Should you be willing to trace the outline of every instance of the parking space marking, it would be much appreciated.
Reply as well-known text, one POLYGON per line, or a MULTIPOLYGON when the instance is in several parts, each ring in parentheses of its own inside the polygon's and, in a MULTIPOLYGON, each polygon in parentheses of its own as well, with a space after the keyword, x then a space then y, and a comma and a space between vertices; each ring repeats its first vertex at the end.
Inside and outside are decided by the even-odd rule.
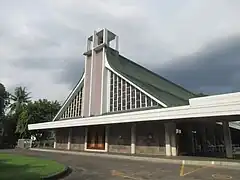
POLYGON ((183 176, 184 174, 184 169, 185 161, 183 159, 181 166, 180 172, 180 176, 183 176))
POLYGON ((181 177, 191 174, 205 168, 208 168, 210 166, 206 166, 200 167, 186 173, 184 173, 185 163, 185 161, 183 160, 181 165, 180 174, 181 177))
POLYGON ((112 176, 117 176, 122 177, 126 179, 139 180, 144 180, 142 178, 138 178, 130 176, 128 176, 121 172, 114 170, 111 171, 112 176))
POLYGON ((183 176, 185 176, 193 173, 202 169, 209 168, 206 166, 202 167, 201 167, 189 172, 183 174, 183 176))

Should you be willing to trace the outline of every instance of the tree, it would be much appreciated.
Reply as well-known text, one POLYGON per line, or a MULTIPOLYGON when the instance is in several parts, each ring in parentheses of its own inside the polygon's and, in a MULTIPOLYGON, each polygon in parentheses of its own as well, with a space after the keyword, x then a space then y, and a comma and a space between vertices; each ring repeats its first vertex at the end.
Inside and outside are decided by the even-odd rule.
POLYGON ((31 97, 29 95, 31 94, 26 91, 26 87, 16 87, 14 92, 15 93, 10 95, 10 99, 12 102, 9 107, 10 109, 10 113, 14 113, 19 114, 24 105, 25 105, 30 101, 31 97))
POLYGON ((56 114, 59 110, 60 109, 60 105, 61 104, 56 101, 49 101, 45 99, 41 100, 35 101, 34 102, 30 102, 25 106, 23 106, 20 113, 19 113, 17 125, 16 130, 17 133, 19 133, 21 138, 28 138, 32 135, 36 136, 38 140, 46 138, 49 134, 45 131, 28 131, 28 124, 46 122, 51 121, 56 114))
POLYGON ((0 116, 1 118, 4 114, 4 111, 6 103, 7 93, 3 84, 0 83, 0 116))
POLYGON ((17 145, 16 144, 18 138, 18 134, 15 133, 16 127, 16 119, 14 115, 8 114, 6 115, 5 115, 3 120, 2 122, 4 129, 3 133, 2 142, 3 144, 7 144, 9 146, 17 145))
POLYGON ((16 121, 14 117, 12 116, 10 116, 5 113, 6 108, 9 103, 9 94, 6 90, 4 86, 0 83, 0 131, 1 129, 0 138, 0 147, 5 147, 6 145, 6 144, 11 146, 15 144, 17 139, 17 137, 15 133, 16 125, 16 121))

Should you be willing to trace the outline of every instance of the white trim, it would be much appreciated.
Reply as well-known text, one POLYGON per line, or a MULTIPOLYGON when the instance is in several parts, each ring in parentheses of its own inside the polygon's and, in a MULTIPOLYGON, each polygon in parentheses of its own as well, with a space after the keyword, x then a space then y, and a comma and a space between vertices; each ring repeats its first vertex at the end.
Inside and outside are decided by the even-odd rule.
MULTIPOLYGON (((137 89, 139 90, 149 97, 153 100, 154 100, 158 103, 164 107, 167 107, 167 105, 156 98, 145 91, 132 82, 126 78, 124 77, 112 68, 106 60, 106 65, 105 63, 106 68, 107 68, 117 75, 118 76, 125 80, 126 81, 137 89)), ((108 58, 106 57, 105 57, 106 59, 108 58)))
POLYGON ((127 110, 127 83, 128 82, 124 81, 125 85, 125 98, 124 96, 125 100, 125 110, 127 110))
POLYGON ((96 152, 107 152, 105 148, 105 150, 95 149, 86 149, 83 151, 96 152))
POLYGON ((121 103, 121 110, 123 110, 123 98, 124 100, 123 93, 123 87, 122 89, 124 81, 121 77, 121 101, 120 99, 121 103))
POLYGON ((135 96, 134 98, 135 100, 135 109, 139 109, 137 107, 137 89, 136 88, 134 89, 135 93, 134 92, 135 96))
MULTIPOLYGON (((118 96, 119 86, 118 85, 119 81, 119 77, 117 75, 117 87, 116 85, 117 89, 117 110, 115 111, 119 111, 118 108, 119 102, 118 101, 119 97, 118 96)), ((121 80, 121 79, 120 78, 120 80, 121 80)), ((120 111, 121 111, 121 110, 120 109, 120 111)))
POLYGON ((107 78, 107 84, 106 89, 107 87, 106 91, 107 91, 106 95, 108 96, 104 97, 106 100, 107 101, 103 101, 107 103, 106 106, 106 112, 110 112, 110 90, 111 86, 110 88, 111 84, 111 73, 110 75, 111 72, 107 69, 106 68, 107 78))
POLYGON ((91 66, 90 79, 89 87, 90 85, 89 90, 89 95, 88 110, 88 116, 92 115, 91 114, 91 103, 92 99, 91 101, 92 95, 92 86, 93 76, 92 78, 93 72, 93 67, 94 55, 94 51, 92 48, 91 66))
POLYGON ((84 86, 82 87, 81 96, 82 94, 81 101, 81 111, 80 109, 81 113, 79 115, 83 117, 83 114, 84 110, 83 112, 84 108, 84 86))
POLYGON ((229 102, 236 103, 240 100, 240 92, 235 92, 237 93, 229 93, 216 95, 200 97, 191 99, 189 100, 189 104, 193 106, 195 106, 210 105, 218 103, 219 104, 225 104, 229 102))
POLYGON ((109 115, 92 117, 84 118, 78 118, 53 122, 49 122, 33 124, 28 125, 29 130, 44 129, 58 128, 65 127, 71 127, 88 125, 107 124, 121 123, 134 122, 151 121, 170 120, 180 120, 184 118, 193 118, 208 117, 221 116, 240 115, 240 100, 238 103, 226 104, 221 105, 217 104, 209 106, 199 106, 195 107, 187 106, 172 107, 168 108, 162 108, 149 110, 137 111, 126 113, 121 113, 109 115))
MULTIPOLYGON (((82 97, 82 111, 81 115, 84 116, 85 112, 85 92, 86 86, 85 88, 86 81, 84 81, 84 84, 82 94, 83 92, 82 97)), ((88 56, 86 56, 85 59, 85 71, 84 75, 86 72, 87 68, 87 64, 88 56)))
POLYGON ((53 119, 53 121, 55 121, 66 107, 72 99, 76 92, 79 88, 85 76, 85 73, 84 73, 81 79, 78 83, 74 89, 70 94, 67 99, 66 99, 64 103, 56 115, 53 119))
MULTIPOLYGON (((115 104, 114 93, 115 95, 115 90, 114 86, 115 82, 115 74, 113 72, 113 110, 111 111, 114 111, 115 104)), ((108 71, 110 71, 109 69, 108 71)))
MULTIPOLYGON (((106 80, 104 75, 106 70, 105 69, 105 58, 104 60, 105 54, 104 56, 105 52, 105 48, 103 46, 102 55, 102 71, 101 86, 101 99, 100 110, 100 114, 104 113, 103 112, 103 103, 107 101, 103 101, 103 99, 107 98, 103 95, 105 95, 104 90, 105 92, 105 87, 104 89, 107 79, 106 77, 106 80)), ((104 32, 106 31, 105 29, 104 32)))
POLYGON ((147 102, 147 96, 145 94, 145 107, 148 107, 147 102))
POLYGON ((140 108, 142 108, 142 92, 140 90, 140 108))
POLYGON ((129 84, 130 84, 129 88, 130 92, 130 111, 132 108, 132 88, 135 86, 131 86, 130 82, 129 84))

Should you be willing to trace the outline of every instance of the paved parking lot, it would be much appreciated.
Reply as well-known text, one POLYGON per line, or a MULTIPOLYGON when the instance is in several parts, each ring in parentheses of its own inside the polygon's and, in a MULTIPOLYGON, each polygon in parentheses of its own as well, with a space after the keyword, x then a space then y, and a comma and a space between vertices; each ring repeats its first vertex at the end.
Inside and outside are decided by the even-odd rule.
POLYGON ((214 167, 188 166, 174 164, 158 163, 142 162, 140 161, 124 160, 108 158, 75 155, 47 152, 42 152, 22 150, 13 150, 8 152, 14 153, 18 153, 33 156, 38 156, 50 159, 52 159, 65 164, 71 167, 73 171, 69 176, 62 179, 67 180, 111 180, 177 180, 181 179, 186 180, 226 180, 230 179, 235 180, 240 179, 240 170, 222 169, 214 167))

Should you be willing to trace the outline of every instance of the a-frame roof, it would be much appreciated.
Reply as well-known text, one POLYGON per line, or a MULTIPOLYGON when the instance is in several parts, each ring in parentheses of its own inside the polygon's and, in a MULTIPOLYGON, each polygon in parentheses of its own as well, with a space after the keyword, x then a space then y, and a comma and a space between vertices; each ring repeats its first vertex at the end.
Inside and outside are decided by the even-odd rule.
POLYGON ((82 86, 83 86, 84 82, 84 72, 83 72, 80 79, 79 80, 71 92, 66 99, 62 105, 60 109, 53 119, 53 121, 54 121, 60 118, 60 117, 64 111, 64 110, 68 105, 71 101, 71 100, 74 96, 79 88, 82 86))
POLYGON ((109 65, 116 71, 126 78, 128 79, 147 92, 164 103, 169 107, 176 106, 185 105, 189 104, 189 99, 197 96, 193 93, 174 83, 166 79, 147 69, 120 55, 119 52, 107 46, 106 50, 106 54, 109 65))

